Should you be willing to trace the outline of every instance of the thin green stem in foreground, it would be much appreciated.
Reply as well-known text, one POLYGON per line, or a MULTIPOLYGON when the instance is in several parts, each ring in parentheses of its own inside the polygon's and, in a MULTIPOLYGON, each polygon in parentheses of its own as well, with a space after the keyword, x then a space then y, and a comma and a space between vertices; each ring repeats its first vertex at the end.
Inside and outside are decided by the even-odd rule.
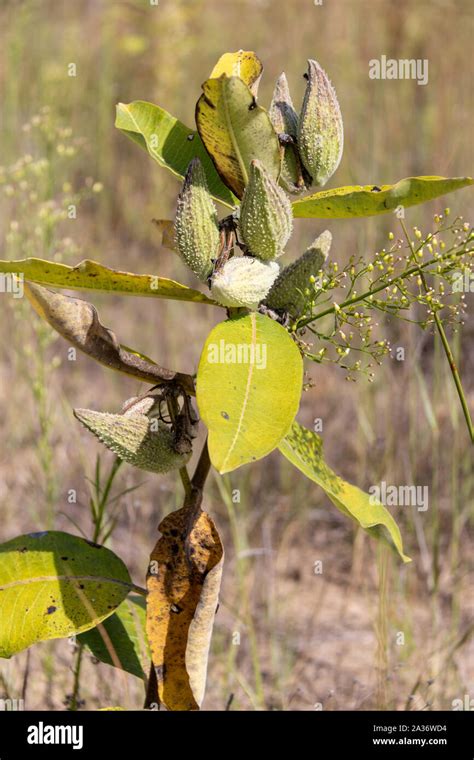
MULTIPOLYGON (((474 443, 474 428, 459 372, 452 352, 441 320, 435 307, 433 313, 434 320, 443 346, 455 384, 472 443, 474 443)), ((409 235, 404 221, 400 218, 400 223, 411 252, 412 259, 416 262, 416 255, 414 247, 409 235)), ((423 266, 417 266, 425 292, 430 292, 423 271, 423 266)))

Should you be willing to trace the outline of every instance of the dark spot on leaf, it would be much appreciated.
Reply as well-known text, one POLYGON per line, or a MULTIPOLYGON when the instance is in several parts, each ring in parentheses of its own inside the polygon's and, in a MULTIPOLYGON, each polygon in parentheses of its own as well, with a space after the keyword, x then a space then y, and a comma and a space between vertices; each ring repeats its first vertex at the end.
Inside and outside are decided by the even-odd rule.
POLYGON ((228 413, 224 411, 221 411, 221 415, 224 419, 228 420, 230 419, 228 413))
POLYGON ((21 552, 19 553, 24 553, 28 551, 28 548, 27 547, 23 547, 17 551, 21 552))
POLYGON ((66 561, 68 560, 68 557, 67 556, 63 556, 62 555, 61 560, 66 561))
POLYGON ((170 530, 170 534, 175 537, 177 537, 179 535, 179 531, 176 529, 174 528, 170 530))
POLYGON ((171 548, 171 550, 172 554, 177 555, 179 552, 179 546, 175 543, 173 543, 170 548, 171 548))
POLYGON ((47 608, 46 614, 50 615, 50 614, 54 613, 57 609, 57 607, 55 606, 51 606, 47 608))
POLYGON ((255 97, 253 97, 252 101, 248 108, 249 112, 250 111, 254 110, 257 106, 257 103, 255 97))
POLYGON ((308 81, 309 79, 309 77, 307 73, 306 72, 303 74, 303 78, 308 81))
POLYGON ((216 109, 216 107, 208 97, 204 94, 203 97, 205 102, 208 106, 214 110, 216 109))
POLYGON ((371 190, 373 192, 381 192, 381 188, 377 186, 373 186, 371 190))
POLYGON ((86 539, 84 539, 87 544, 93 548, 100 549, 102 548, 102 546, 90 540, 86 539))
POLYGON ((83 590, 85 588, 84 584, 79 584, 79 589, 83 590))

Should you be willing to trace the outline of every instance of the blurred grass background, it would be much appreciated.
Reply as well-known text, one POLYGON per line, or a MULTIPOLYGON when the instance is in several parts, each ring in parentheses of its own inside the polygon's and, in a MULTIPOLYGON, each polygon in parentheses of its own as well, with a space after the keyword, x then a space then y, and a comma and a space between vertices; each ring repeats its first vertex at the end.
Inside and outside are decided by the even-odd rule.
MULTIPOLYGON (((0 7, 0 235, 3 259, 33 255, 76 263, 86 257, 120 269, 168 276, 196 286, 175 255, 161 246, 151 218, 172 216, 179 184, 113 127, 115 103, 141 99, 157 102, 190 126, 201 85, 223 51, 255 49, 266 66, 258 100, 268 106, 276 76, 285 69, 297 108, 302 98, 307 57, 316 58, 328 72, 338 93, 345 124, 345 152, 332 185, 392 182, 413 174, 472 175, 472 117, 473 71, 468 58, 474 27, 470 0, 341 0, 274 2, 263 0, 160 0, 157 7, 145 0, 62 2, 50 0, 3 0, 0 7), (369 80, 368 61, 381 56, 429 60, 429 83, 369 80), (77 219, 66 218, 69 204, 77 204, 77 219), (73 62, 77 76, 67 76, 73 62)), ((472 451, 444 356, 435 338, 406 323, 386 324, 380 319, 381 335, 407 351, 404 363, 387 359, 371 385, 362 377, 352 385, 337 368, 308 367, 313 386, 303 398, 299 419, 308 426, 321 417, 327 459, 337 472, 364 489, 377 482, 429 485, 429 510, 393 509, 413 564, 403 567, 333 509, 323 494, 276 454, 210 485, 205 505, 218 524, 227 552, 223 589, 211 652, 205 709, 234 709, 451 709, 452 700, 474 693, 472 522, 474 487, 472 451), (232 503, 232 489, 241 489, 241 503, 232 503), (324 562, 322 575, 313 572, 317 560, 324 562)), ((67 345, 38 322, 28 305, 3 294, 0 315, 0 415, 1 419, 0 476, 1 541, 45 526, 92 535, 87 477, 92 478, 99 448, 71 417, 74 406, 116 411, 124 400, 144 388, 81 357, 68 362, 67 345), (77 503, 70 503, 70 489, 77 491, 77 503)), ((122 341, 174 368, 193 373, 207 332, 219 315, 209 307, 99 295, 90 297, 122 341)), ((109 544, 124 560, 141 586, 161 516, 182 503, 182 488, 174 476, 159 479, 124 466, 117 481, 117 491, 141 485, 121 500, 117 525, 109 544)), ((27 709, 62 709, 73 686, 74 647, 65 641, 44 643, 0 665, 0 697, 26 697, 27 709)), ((326 226, 334 233, 332 256, 343 264, 352 252, 371 254, 385 245, 390 229, 399 234, 392 216, 363 220, 299 221, 291 245, 295 257, 326 226)), ((142 706, 141 682, 84 658, 80 694, 86 710, 117 703, 130 708, 142 706)), ((470 221, 468 191, 407 211, 407 224, 429 230, 433 215, 448 205, 470 221)), ((470 403, 474 406, 474 330, 471 323, 452 338, 470 403)))

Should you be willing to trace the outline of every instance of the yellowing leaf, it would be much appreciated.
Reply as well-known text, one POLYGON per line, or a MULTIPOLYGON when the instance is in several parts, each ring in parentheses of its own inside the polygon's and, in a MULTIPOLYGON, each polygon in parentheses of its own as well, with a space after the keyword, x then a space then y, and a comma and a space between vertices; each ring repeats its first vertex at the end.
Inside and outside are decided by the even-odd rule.
POLYGON ((291 463, 323 489, 334 504, 341 512, 354 520, 366 531, 377 538, 385 540, 395 549, 404 562, 411 562, 410 558, 404 554, 401 535, 397 524, 386 508, 379 502, 372 503, 372 499, 357 487, 346 482, 332 471, 323 459, 322 446, 322 439, 315 433, 294 422, 291 431, 280 444, 279 448, 281 452, 291 463))
POLYGON ((148 152, 151 157, 161 166, 167 169, 179 179, 184 179, 188 167, 193 158, 198 157, 203 165, 211 194, 217 200, 230 207, 234 205, 235 200, 231 192, 222 182, 197 133, 187 127, 163 109, 151 103, 143 101, 135 101, 129 104, 118 103, 115 126, 148 152))
POLYGON ((0 657, 10 657, 37 642, 57 638, 64 638, 90 629, 112 614, 133 587, 128 571, 123 562, 113 553, 104 547, 63 532, 50 531, 19 536, 0 546, 0 657))
MULTIPOLYGON (((152 297, 217 305, 214 301, 202 293, 172 280, 152 275, 142 275, 111 269, 96 262, 87 259, 72 267, 67 265, 34 258, 13 261, 0 261, 0 273, 10 273, 14 275, 23 275, 26 280, 51 287, 116 293, 124 295, 152 297)), ((170 230, 166 225, 161 228, 163 232, 163 244, 168 245, 170 230)))
POLYGON ((260 159, 271 177, 276 181, 280 175, 281 153, 278 137, 266 111, 256 104, 255 98, 248 86, 239 77, 222 75, 217 79, 208 79, 203 85, 203 94, 196 105, 196 123, 203 142, 214 162, 218 172, 227 186, 240 198, 247 183, 250 162, 254 159, 260 159))
POLYGON ((315 194, 293 202, 293 213, 295 218, 339 218, 362 217, 385 213, 392 211, 400 206, 407 207, 422 203, 472 184, 474 180, 470 177, 448 178, 433 176, 405 178, 393 185, 383 185, 351 186, 322 191, 315 194))
POLYGON ((97 311, 93 305, 85 301, 53 292, 33 283, 25 283, 25 294, 38 314, 47 322, 63 337, 75 347, 102 364, 110 368, 124 373, 146 382, 156 384, 173 381, 179 382, 189 393, 193 394, 193 382, 190 376, 163 368, 141 355, 120 344, 113 332, 101 324, 97 311))
POLYGON ((209 515, 200 511, 191 527, 189 509, 183 508, 168 515, 159 526, 161 535, 151 555, 147 585, 147 629, 157 681, 159 699, 169 710, 195 710, 200 708, 204 696, 208 654, 218 599, 222 572, 223 550, 218 533, 209 515))
POLYGON ((209 334, 200 359, 197 378, 197 402, 201 416, 209 431, 209 450, 212 463, 219 472, 224 473, 265 456, 277 447, 290 428, 298 409, 302 389, 303 365, 301 355, 294 341, 283 327, 266 316, 254 313, 220 323, 209 334))
POLYGON ((234 76, 238 77, 244 81, 250 89, 252 93, 256 96, 263 69, 263 64, 254 52, 240 50, 236 52, 223 54, 210 74, 210 78, 219 78, 223 73, 230 77, 234 76))

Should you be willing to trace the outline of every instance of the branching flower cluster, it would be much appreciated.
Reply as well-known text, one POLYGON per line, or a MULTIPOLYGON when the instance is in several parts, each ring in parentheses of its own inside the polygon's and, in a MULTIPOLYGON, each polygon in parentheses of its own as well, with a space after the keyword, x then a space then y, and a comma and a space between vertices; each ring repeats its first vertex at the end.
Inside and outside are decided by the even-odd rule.
POLYGON ((304 292, 306 303, 304 314, 291 326, 294 332, 306 341, 306 330, 318 339, 317 343, 305 345, 305 356, 318 363, 334 363, 348 372, 347 379, 354 380, 357 372, 365 374, 371 382, 374 377, 373 366, 381 364, 383 357, 393 355, 389 340, 377 338, 377 312, 415 324, 426 330, 432 328, 438 318, 455 331, 464 321, 466 305, 466 294, 473 279, 474 236, 470 224, 459 217, 449 222, 450 210, 445 208, 444 215, 435 215, 433 229, 424 235, 416 226, 409 232, 403 222, 400 237, 396 238, 393 232, 389 233, 389 245, 376 253, 369 261, 361 257, 352 256, 343 270, 333 261, 325 263, 317 276, 311 276, 304 292))

